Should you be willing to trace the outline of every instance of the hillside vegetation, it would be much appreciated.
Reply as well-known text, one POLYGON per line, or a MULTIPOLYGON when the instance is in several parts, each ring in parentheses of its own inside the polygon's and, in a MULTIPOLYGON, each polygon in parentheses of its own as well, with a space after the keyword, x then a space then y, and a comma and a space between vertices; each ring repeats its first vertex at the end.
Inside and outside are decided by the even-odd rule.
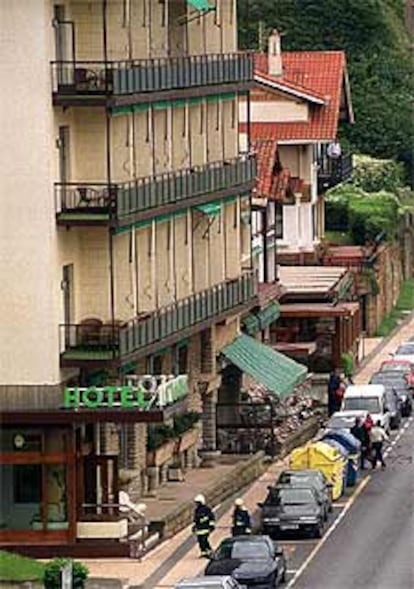
POLYGON ((405 164, 410 180, 414 180, 413 154, 414 148, 414 81, 413 64, 409 38, 404 25, 404 9, 402 0, 288 0, 238 0, 240 48, 258 49, 259 37, 264 50, 268 34, 273 27, 284 33, 283 50, 345 50, 347 55, 356 125, 346 126, 341 130, 342 141, 350 144, 355 152, 364 153, 383 158, 396 158, 405 164))

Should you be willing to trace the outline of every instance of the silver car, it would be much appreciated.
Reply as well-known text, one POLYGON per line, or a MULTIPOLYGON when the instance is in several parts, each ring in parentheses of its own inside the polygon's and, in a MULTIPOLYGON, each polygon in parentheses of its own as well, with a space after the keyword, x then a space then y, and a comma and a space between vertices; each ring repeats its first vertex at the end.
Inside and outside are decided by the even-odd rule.
POLYGON ((237 581, 230 576, 202 576, 189 579, 185 579, 179 582, 175 587, 175 589, 241 589, 241 587, 237 581))

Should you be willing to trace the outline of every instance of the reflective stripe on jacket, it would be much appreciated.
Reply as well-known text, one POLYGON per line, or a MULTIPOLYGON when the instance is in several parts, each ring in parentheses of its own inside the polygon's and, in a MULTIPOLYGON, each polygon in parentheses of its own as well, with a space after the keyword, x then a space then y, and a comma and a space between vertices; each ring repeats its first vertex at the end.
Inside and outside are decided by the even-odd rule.
POLYGON ((212 511, 208 506, 204 505, 198 505, 195 510, 194 517, 194 524, 195 530, 197 535, 203 535, 210 532, 214 528, 215 524, 215 519, 214 515, 212 511))

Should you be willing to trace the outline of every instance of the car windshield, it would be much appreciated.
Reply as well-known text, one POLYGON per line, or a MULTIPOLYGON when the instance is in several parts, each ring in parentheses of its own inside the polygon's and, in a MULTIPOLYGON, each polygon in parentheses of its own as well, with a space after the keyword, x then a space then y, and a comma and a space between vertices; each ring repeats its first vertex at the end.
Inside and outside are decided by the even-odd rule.
POLYGON ((396 353, 397 357, 399 355, 414 355, 414 343, 410 343, 408 344, 404 344, 398 347, 396 353))
POLYGON ((310 489, 281 489, 278 494, 278 499, 281 504, 286 505, 296 505, 314 503, 314 495, 310 489))
POLYGON ((338 417, 332 417, 328 422, 326 428, 329 429, 349 429, 350 425, 353 425, 353 423, 350 424, 350 420, 348 418, 348 420, 344 418, 338 417))
POLYGON ((396 363, 384 364, 383 364, 381 368, 381 372, 385 373, 390 372, 401 372, 405 373, 410 372, 410 364, 404 363, 403 362, 399 363, 395 362, 396 363))
POLYGON ((386 384, 390 383, 394 384, 401 386, 406 386, 407 382, 405 376, 401 372, 397 372, 393 372, 381 373, 374 374, 371 379, 371 384, 381 384, 385 383, 386 384))
POLYGON ((378 398, 374 397, 349 397, 344 399, 344 410, 354 411, 357 410, 364 410, 370 413, 376 414, 380 412, 380 407, 378 398))
POLYGON ((308 486, 320 488, 321 486, 319 477, 313 475, 309 473, 298 474, 294 473, 285 473, 280 476, 279 483, 282 484, 287 484, 297 486, 307 487, 308 486))
POLYGON ((268 545, 262 541, 237 541, 235 542, 224 542, 219 548, 216 553, 216 558, 220 560, 223 559, 237 559, 246 560, 269 559, 271 555, 268 545))

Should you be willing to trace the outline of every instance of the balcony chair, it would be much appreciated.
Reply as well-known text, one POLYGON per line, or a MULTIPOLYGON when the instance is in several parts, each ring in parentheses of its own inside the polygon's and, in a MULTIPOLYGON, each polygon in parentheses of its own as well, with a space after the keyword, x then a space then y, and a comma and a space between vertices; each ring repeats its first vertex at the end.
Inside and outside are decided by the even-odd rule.
POLYGON ((100 319, 96 318, 86 318, 80 322, 79 331, 79 342, 81 346, 88 347, 100 347, 102 343, 101 340, 101 332, 103 323, 100 319))

